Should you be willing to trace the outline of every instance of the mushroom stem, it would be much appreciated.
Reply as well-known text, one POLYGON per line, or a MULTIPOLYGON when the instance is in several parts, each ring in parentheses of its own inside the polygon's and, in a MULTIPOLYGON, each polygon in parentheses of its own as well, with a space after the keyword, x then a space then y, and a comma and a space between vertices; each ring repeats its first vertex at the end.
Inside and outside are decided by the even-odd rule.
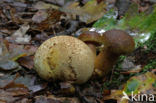
POLYGON ((111 71, 111 68, 113 68, 113 65, 117 60, 119 56, 112 54, 109 50, 105 48, 105 49, 102 50, 99 54, 99 56, 98 54, 95 60, 95 64, 94 75, 99 75, 97 76, 101 77, 107 74, 111 71))
POLYGON ((86 43, 92 51, 96 57, 96 46, 91 43, 86 43))

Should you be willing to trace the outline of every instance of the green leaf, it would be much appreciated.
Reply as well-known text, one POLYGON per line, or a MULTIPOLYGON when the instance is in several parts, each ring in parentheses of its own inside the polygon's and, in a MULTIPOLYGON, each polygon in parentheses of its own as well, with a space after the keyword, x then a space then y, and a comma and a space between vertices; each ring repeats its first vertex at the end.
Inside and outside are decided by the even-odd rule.
POLYGON ((126 86, 124 91, 128 94, 131 94, 133 90, 134 93, 137 92, 138 87, 140 86, 140 82, 138 80, 134 79, 133 79, 129 81, 126 86))

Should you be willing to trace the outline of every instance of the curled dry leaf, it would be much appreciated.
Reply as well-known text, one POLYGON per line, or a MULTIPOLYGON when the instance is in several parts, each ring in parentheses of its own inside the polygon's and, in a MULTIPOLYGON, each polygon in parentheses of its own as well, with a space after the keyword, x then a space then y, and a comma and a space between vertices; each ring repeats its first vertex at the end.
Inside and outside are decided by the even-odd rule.
POLYGON ((34 67, 33 56, 28 56, 20 58, 16 61, 19 63, 19 64, 29 69, 32 69, 34 67))

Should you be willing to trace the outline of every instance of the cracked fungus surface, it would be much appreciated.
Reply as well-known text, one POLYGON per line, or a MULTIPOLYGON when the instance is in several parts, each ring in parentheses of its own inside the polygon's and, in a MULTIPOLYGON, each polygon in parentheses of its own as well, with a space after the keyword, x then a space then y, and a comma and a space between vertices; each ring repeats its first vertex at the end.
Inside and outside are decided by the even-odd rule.
POLYGON ((35 69, 41 77, 47 80, 56 80, 69 81, 73 81, 76 83, 83 83, 87 81, 89 79, 93 72, 94 66, 94 55, 90 48, 83 42, 80 40, 76 38, 69 36, 58 36, 51 38, 44 42, 38 49, 35 55, 34 61, 35 69))

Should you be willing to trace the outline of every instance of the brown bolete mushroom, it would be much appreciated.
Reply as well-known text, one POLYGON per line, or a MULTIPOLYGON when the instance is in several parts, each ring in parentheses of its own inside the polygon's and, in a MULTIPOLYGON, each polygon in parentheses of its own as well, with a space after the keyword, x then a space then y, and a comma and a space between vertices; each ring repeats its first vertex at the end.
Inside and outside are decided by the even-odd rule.
POLYGON ((103 43, 102 37, 99 33, 92 31, 87 31, 81 34, 80 35, 78 38, 87 44, 91 49, 95 55, 96 57, 96 47, 102 45, 103 43))
POLYGON ((91 76, 93 72, 94 68, 94 55, 90 48, 83 42, 80 40, 76 38, 69 36, 56 36, 45 41, 38 49, 35 55, 34 62, 35 69, 41 78, 52 81, 53 80, 71 81, 71 82, 80 84, 86 82, 91 76))
POLYGON ((121 30, 111 29, 113 30, 109 30, 105 32, 104 31, 102 38, 103 38, 104 46, 103 50, 99 53, 95 60, 95 64, 94 75, 103 76, 108 73, 112 69, 114 64, 117 60, 120 55, 128 54, 132 52, 134 50, 135 44, 133 38, 126 32, 121 30))

